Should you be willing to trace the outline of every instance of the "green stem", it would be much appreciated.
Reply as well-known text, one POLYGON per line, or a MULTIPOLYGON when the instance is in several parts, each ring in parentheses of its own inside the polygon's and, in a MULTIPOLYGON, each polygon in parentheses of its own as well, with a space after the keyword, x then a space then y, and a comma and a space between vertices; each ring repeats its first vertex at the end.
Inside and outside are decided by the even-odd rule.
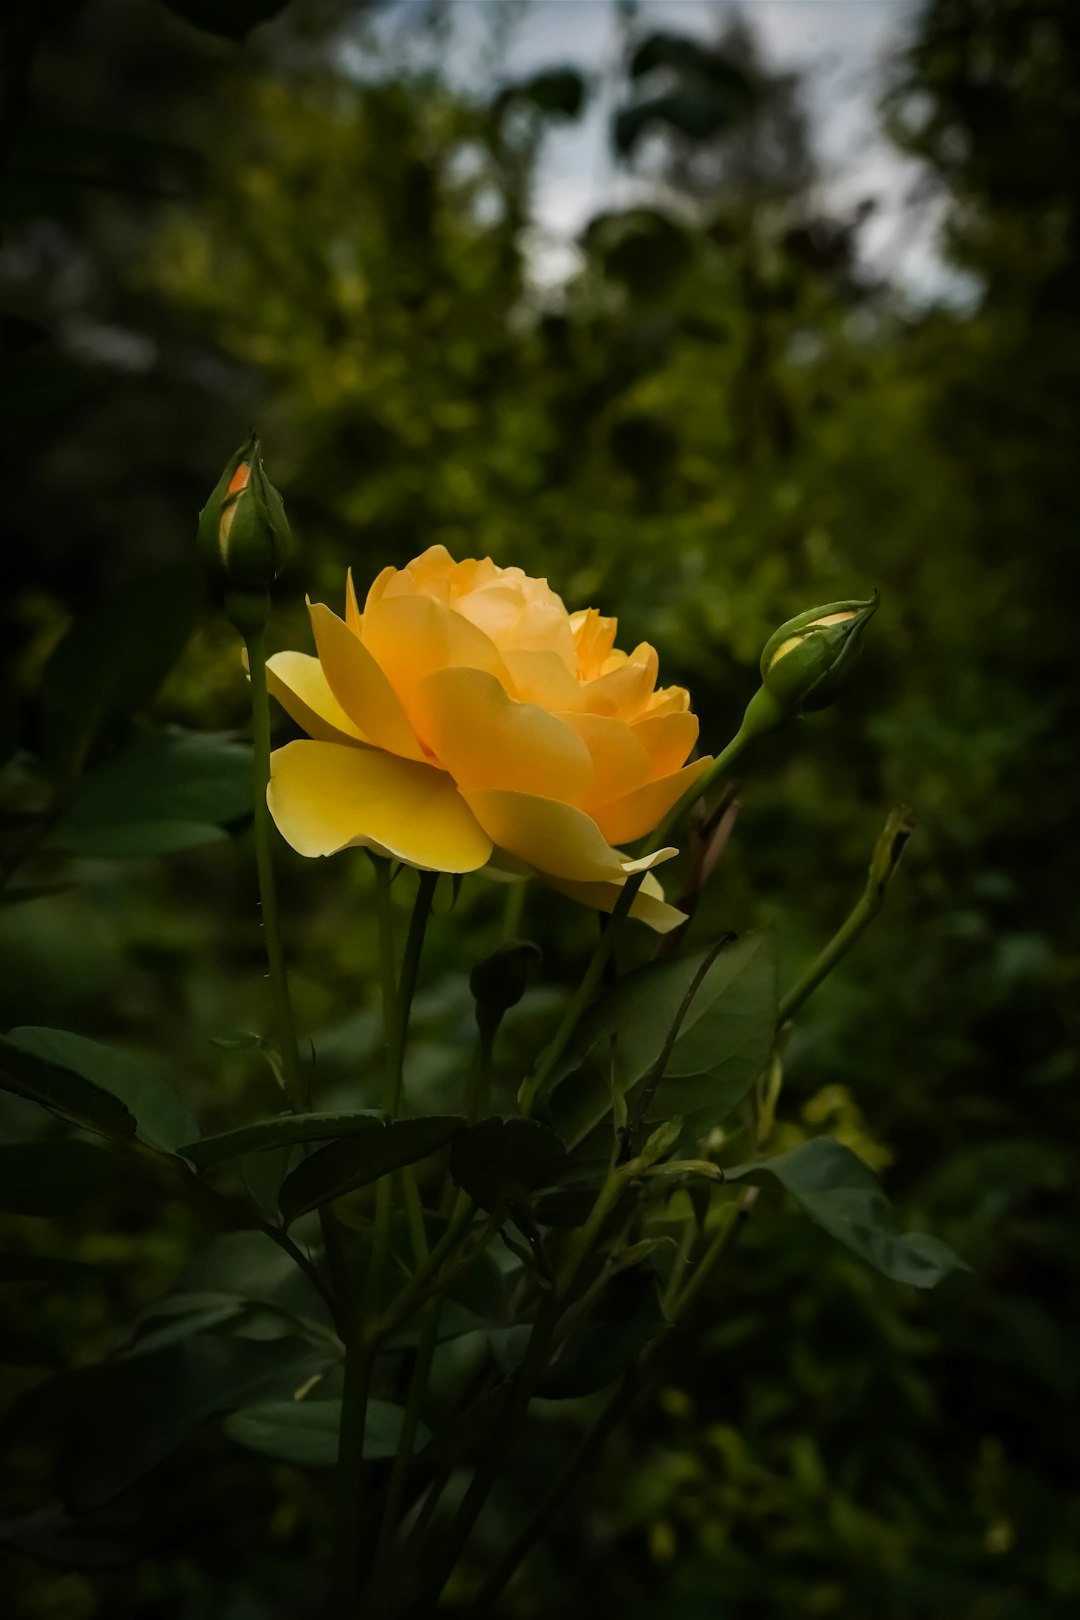
POLYGON ((353 1620, 362 1585, 363 1541, 360 1531, 360 1519, 363 1502, 360 1486, 365 1483, 364 1440, 368 1402, 376 1352, 376 1348, 352 1336, 347 1344, 337 1462, 337 1525, 335 1542, 334 1583, 334 1620, 353 1620))
POLYGON ((524 878, 509 884, 504 915, 503 930, 503 940, 510 941, 520 937, 527 890, 528 880, 524 878))
POLYGON ((741 1225, 752 1202, 744 1195, 709 1243, 687 1285, 679 1293, 671 1309, 669 1324, 657 1339, 652 1342, 637 1364, 629 1368, 533 1511, 532 1516, 486 1580, 469 1613, 469 1620, 484 1620, 544 1530, 557 1509, 565 1503, 573 1486, 592 1462, 645 1387, 659 1360, 661 1351, 697 1299, 720 1258, 741 1225))
POLYGON ((543 1372, 558 1319, 559 1303, 552 1290, 542 1299, 523 1360, 511 1382, 494 1427, 491 1442, 446 1533, 442 1544, 434 1549, 434 1573, 426 1584, 416 1612, 425 1614, 434 1613, 444 1586, 458 1563, 494 1483, 503 1459, 543 1372))
POLYGON ((536 1070, 523 1082, 518 1094, 518 1102, 522 1115, 528 1117, 566 1049, 583 1015, 597 994, 605 969, 644 877, 644 871, 629 876, 623 886, 584 975, 567 1008, 553 1039, 541 1054, 536 1070))
POLYGON ((648 853, 664 847, 672 837, 675 829, 696 802, 707 794, 721 777, 728 772, 755 739, 769 730, 775 729, 775 720, 771 725, 766 716, 759 716, 753 700, 747 709, 738 732, 714 760, 708 770, 694 781, 667 815, 648 841, 647 847, 648 853))
MULTIPOLYGON (((302 1069, 283 946, 273 861, 273 833, 266 792, 270 778, 270 719, 265 667, 265 633, 260 630, 247 632, 244 637, 250 678, 254 764, 254 836, 263 932, 285 1089, 294 1112, 311 1107, 310 1084, 302 1069)), ((350 1309, 348 1271, 339 1229, 332 1207, 326 1206, 319 1213, 327 1260, 337 1302, 335 1320, 348 1316, 350 1309)))
POLYGON ((372 1615, 379 1616, 390 1613, 394 1582, 392 1563, 394 1544, 399 1528, 408 1472, 413 1460, 416 1436, 438 1340, 442 1301, 436 1298, 426 1306, 420 1340, 410 1382, 400 1436, 386 1492, 370 1586, 372 1615))
POLYGON ((910 811, 904 806, 896 806, 890 813, 875 846, 865 890, 846 920, 813 963, 781 1000, 778 1011, 778 1028, 787 1022, 832 971, 874 919, 882 907, 889 882, 914 827, 910 811))
MULTIPOLYGON (((389 1254, 394 1182, 389 1174, 378 1181, 375 1192, 375 1221, 360 1321, 352 1319, 346 1347, 345 1383, 338 1461, 339 1515, 337 1553, 337 1594, 342 1615, 352 1614, 362 1589, 362 1566, 366 1558, 362 1522, 370 1503, 370 1466, 364 1462, 363 1441, 375 1354, 384 1334, 370 1331, 380 1317, 389 1254)), ((384 1037, 386 1051, 385 1108, 395 1118, 402 1104, 405 1048, 410 1008, 418 976, 421 951, 438 875, 423 872, 409 929, 400 978, 396 975, 389 865, 376 862, 384 1037)), ((422 1211, 414 1176, 404 1181, 410 1231, 419 1266, 428 1258, 422 1211)))
POLYGON ((264 941, 268 963, 270 987, 278 1036, 286 1094, 294 1111, 310 1106, 306 1081, 302 1078, 294 1016, 285 965, 273 863, 272 823, 267 802, 267 789, 270 778, 270 734, 269 705, 265 669, 265 635, 262 629, 244 636, 250 676, 254 762, 254 838, 264 941))

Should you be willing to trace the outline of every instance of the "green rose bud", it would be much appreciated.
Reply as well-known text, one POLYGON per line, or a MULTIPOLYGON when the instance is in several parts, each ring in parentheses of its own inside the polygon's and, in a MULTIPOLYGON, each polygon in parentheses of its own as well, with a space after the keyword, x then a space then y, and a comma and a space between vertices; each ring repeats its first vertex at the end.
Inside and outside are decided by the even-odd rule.
POLYGON ((777 721, 826 707, 832 702, 857 660, 864 630, 880 603, 876 592, 869 601, 841 601, 808 610, 779 627, 766 644, 761 657, 762 697, 772 701, 777 721))
POLYGON ((541 959, 540 948, 529 940, 512 940, 500 946, 474 967, 470 975, 470 986, 476 1005, 476 1019, 482 1032, 493 1036, 505 1013, 520 1001, 541 959))
POLYGON ((268 479, 263 468, 258 437, 254 433, 229 461, 198 520, 198 549, 210 577, 224 585, 228 595, 260 597, 282 571, 292 548, 292 539, 281 496, 268 479))

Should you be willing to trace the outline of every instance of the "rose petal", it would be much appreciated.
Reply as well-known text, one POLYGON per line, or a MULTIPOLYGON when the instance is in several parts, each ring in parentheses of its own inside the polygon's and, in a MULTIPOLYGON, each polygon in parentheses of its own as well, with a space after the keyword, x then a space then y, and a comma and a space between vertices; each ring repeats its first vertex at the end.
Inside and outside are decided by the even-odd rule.
POLYGON ((591 791, 584 803, 585 808, 621 797, 642 785, 655 773, 651 768, 649 756, 633 729, 622 720, 612 717, 582 713, 566 715, 562 717, 583 741, 592 759, 593 775, 591 791))
POLYGON ((306 654, 288 651, 275 654, 266 661, 267 688, 290 716, 310 737, 333 742, 342 742, 348 739, 363 740, 363 734, 346 713, 332 693, 318 657, 306 654))
POLYGON ((513 692, 513 682, 494 644, 480 630, 451 609, 425 595, 402 597, 386 596, 365 612, 363 643, 382 669, 415 725, 419 724, 418 688, 429 674, 452 666, 485 670, 513 692))
POLYGON ((440 762, 463 789, 499 788, 577 803, 583 802, 593 788, 594 770, 588 747, 567 723, 535 705, 511 700, 496 677, 478 669, 450 668, 437 671, 421 681, 416 697, 418 726, 440 762))
POLYGON ((422 760, 424 756, 400 700, 379 665, 360 639, 324 604, 310 604, 310 615, 320 662, 333 695, 364 737, 373 744, 405 758, 422 760))
POLYGON ((357 636, 361 634, 362 618, 357 599, 351 568, 347 569, 345 621, 348 628, 357 636))
POLYGON ((654 780, 631 793, 593 810, 594 818, 604 837, 614 844, 631 843, 654 829, 687 789, 712 763, 711 757, 707 756, 672 774, 654 780))
POLYGON ((496 845, 529 865, 538 874, 570 882, 620 882, 628 872, 644 869, 669 858, 677 851, 666 849, 630 862, 608 845, 594 820, 574 806, 519 792, 489 789, 466 790, 462 793, 485 831, 496 845))
MULTIPOLYGON (((664 900, 662 888, 650 872, 646 877, 632 903, 629 914, 632 918, 642 921, 659 933, 666 934, 687 920, 686 914, 664 900)), ((568 883, 557 881, 550 885, 568 897, 587 906, 610 913, 613 909, 624 885, 613 883, 568 883)))
MULTIPOLYGON (((629 655, 596 679, 586 684, 583 690, 584 706, 589 712, 616 715, 631 721, 643 711, 653 693, 658 673, 658 656, 650 644, 642 643, 629 655)), ((607 660, 608 665, 614 664, 614 657, 607 660)))
POLYGON ((681 767, 697 741, 700 725, 696 716, 688 712, 676 712, 658 715, 647 712, 632 724, 633 734, 644 746, 649 756, 651 765, 650 775, 654 777, 665 776, 681 767))
POLYGON ((282 837, 303 856, 326 856, 351 845, 363 845, 426 870, 456 873, 474 871, 486 863, 492 845, 446 772, 377 750, 301 739, 273 752, 267 802, 282 837))
POLYGON ((582 710, 583 688, 568 669, 564 661, 554 652, 510 650, 503 656, 513 681, 517 696, 523 701, 533 702, 551 712, 564 715, 582 710))

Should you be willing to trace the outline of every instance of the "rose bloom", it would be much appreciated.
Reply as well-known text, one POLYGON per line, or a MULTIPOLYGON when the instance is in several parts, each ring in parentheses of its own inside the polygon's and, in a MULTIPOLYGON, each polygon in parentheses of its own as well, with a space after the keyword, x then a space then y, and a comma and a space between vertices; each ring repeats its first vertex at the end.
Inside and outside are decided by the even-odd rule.
MULTIPOLYGON (((617 850, 652 831, 710 760, 684 764, 699 734, 685 689, 657 687, 657 654, 645 643, 629 654, 614 649, 616 622, 591 608, 571 614, 546 582, 483 559, 456 563, 442 546, 433 546, 402 570, 387 568, 374 580, 361 615, 349 575, 343 620, 321 603, 310 607, 317 656, 283 651, 266 664, 269 688, 310 739, 293 741, 273 753, 267 802, 282 836, 300 854, 315 857, 358 845, 429 871, 534 874, 587 905, 610 911, 627 878, 671 856, 671 848, 632 860, 617 850)), ((649 871, 630 912, 663 932, 682 919, 649 871)))

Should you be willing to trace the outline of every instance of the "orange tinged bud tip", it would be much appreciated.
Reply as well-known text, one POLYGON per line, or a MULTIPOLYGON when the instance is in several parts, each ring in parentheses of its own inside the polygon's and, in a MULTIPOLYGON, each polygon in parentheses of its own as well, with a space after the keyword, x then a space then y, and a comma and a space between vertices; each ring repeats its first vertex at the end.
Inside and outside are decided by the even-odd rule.
POLYGON ((246 488, 251 476, 251 464, 243 461, 235 471, 227 488, 226 495, 233 495, 246 488))

